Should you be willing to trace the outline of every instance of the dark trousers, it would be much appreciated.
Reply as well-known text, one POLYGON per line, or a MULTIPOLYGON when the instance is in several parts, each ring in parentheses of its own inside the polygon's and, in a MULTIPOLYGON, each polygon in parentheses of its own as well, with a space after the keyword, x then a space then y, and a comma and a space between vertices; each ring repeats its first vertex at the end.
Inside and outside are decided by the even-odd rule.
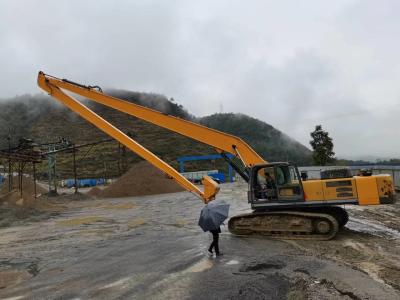
POLYGON ((211 253, 214 247, 216 254, 219 254, 219 247, 218 243, 219 237, 219 232, 217 231, 211 231, 211 232, 213 236, 213 240, 209 248, 209 250, 211 253))

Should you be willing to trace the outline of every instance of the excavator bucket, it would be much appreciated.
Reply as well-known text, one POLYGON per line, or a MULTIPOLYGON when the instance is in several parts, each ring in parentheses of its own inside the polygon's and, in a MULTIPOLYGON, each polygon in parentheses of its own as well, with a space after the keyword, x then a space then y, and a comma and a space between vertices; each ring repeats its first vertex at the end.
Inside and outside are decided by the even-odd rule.
POLYGON ((209 176, 203 176, 202 181, 202 183, 204 187, 204 202, 207 203, 214 199, 215 199, 216 194, 219 192, 220 188, 218 184, 209 176))

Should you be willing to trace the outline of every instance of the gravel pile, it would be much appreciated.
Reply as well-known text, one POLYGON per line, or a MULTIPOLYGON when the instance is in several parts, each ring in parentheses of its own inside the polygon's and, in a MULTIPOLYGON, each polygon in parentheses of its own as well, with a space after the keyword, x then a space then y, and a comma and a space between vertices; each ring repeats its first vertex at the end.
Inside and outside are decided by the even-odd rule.
POLYGON ((138 196, 171 193, 183 191, 184 189, 180 186, 172 179, 167 177, 168 176, 147 162, 143 161, 134 165, 132 168, 111 185, 102 190, 96 187, 87 193, 91 196, 99 198, 112 198, 123 197, 138 196))

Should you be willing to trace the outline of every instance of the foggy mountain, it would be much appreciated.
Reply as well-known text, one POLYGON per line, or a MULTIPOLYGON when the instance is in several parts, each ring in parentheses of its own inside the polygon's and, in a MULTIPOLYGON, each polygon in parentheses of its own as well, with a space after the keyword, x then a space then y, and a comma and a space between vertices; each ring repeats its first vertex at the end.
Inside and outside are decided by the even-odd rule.
MULTIPOLYGON (((24 95, 0 101, 0 148, 7 148, 8 143, 6 138, 10 131, 12 146, 16 146, 20 137, 32 138, 38 144, 57 141, 59 137, 66 138, 76 144, 82 144, 108 138, 104 133, 50 97, 43 95, 24 95)), ((264 158, 269 161, 293 161, 301 165, 311 163, 311 151, 275 128, 264 122, 242 114, 225 113, 198 118, 192 115, 172 99, 168 100, 164 95, 133 92, 122 90, 108 90, 107 94, 172 115, 199 123, 215 129, 239 136, 249 144, 264 158)), ((172 165, 177 168, 176 158, 185 155, 204 155, 216 152, 208 146, 117 111, 89 101, 85 103, 97 113, 125 132, 130 132, 134 139, 172 165)), ((83 176, 99 176, 104 168, 109 176, 117 176, 121 171, 121 150, 116 142, 96 146, 79 160, 79 173, 83 176)), ((57 163, 60 170, 71 169, 71 155, 59 154, 57 163)), ((188 170, 202 168, 224 168, 224 162, 219 162, 214 167, 205 163, 188 165, 188 170)), ((139 160, 137 156, 127 150, 124 157, 127 166, 139 160)), ((63 176, 71 176, 70 171, 61 171, 63 176)))

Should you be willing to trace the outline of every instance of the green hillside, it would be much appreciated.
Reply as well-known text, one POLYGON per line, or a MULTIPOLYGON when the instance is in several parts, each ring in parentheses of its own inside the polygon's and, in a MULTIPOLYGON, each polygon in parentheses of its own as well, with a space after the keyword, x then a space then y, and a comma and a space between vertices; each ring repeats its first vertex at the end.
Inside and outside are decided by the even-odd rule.
MULTIPOLYGON (((104 133, 49 97, 42 95, 35 96, 25 95, 13 99, 3 100, 0 104, 0 148, 7 148, 8 142, 6 138, 10 130, 13 146, 16 146, 20 137, 30 138, 39 144, 57 141, 61 137, 66 138, 77 145, 97 141, 108 138, 104 133)), ((219 114, 197 119, 188 112, 180 105, 162 95, 141 93, 118 90, 109 90, 108 94, 176 116, 201 123, 207 126, 239 136, 247 142, 259 152, 261 156, 270 161, 280 161, 289 159, 303 165, 310 161, 311 153, 308 149, 266 123, 244 115, 232 114, 219 114)), ((203 155, 216 152, 210 147, 127 115, 100 105, 91 102, 87 104, 97 113, 125 132, 129 132, 138 142, 177 168, 176 158, 185 155, 203 155)), ((103 176, 112 177, 118 176, 122 173, 132 164, 140 160, 136 155, 119 147, 118 142, 114 142, 97 145, 92 148, 82 148, 77 156, 79 177, 103 176)), ((72 154, 57 154, 57 172, 61 178, 72 177, 72 154)), ((225 168, 223 161, 191 163, 186 166, 188 170, 216 168, 225 168)), ((47 167, 44 162, 39 169, 42 175, 46 175, 47 167)))
POLYGON ((310 150, 303 145, 266 123, 243 114, 225 113, 227 114, 216 114, 201 118, 200 123, 206 126, 228 133, 238 136, 244 140, 250 145, 265 159, 269 161, 292 161, 302 165, 310 163, 310 150))

